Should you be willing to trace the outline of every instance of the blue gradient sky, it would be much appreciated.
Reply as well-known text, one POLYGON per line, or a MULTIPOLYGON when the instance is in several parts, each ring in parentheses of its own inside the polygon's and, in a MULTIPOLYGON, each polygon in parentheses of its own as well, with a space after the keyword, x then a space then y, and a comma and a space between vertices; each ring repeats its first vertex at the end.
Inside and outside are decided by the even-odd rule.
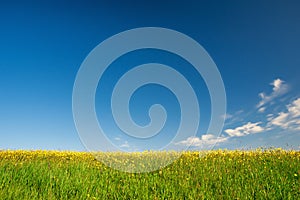
MULTIPOLYGON (((201 77, 194 77, 191 68, 181 72, 189 77, 192 84, 199 92, 197 93, 201 106, 201 124, 197 137, 188 138, 177 146, 193 143, 193 149, 218 139, 217 148, 254 148, 258 146, 273 146, 299 148, 300 140, 300 102, 297 101, 300 96, 300 57, 299 53, 300 39, 300 5, 299 1, 211 1, 151 1, 147 2, 128 1, 0 1, 0 70, 0 149, 36 149, 85 150, 76 131, 72 115, 72 90, 77 72, 82 62, 92 49, 110 36, 129 29, 150 26, 170 28, 181 32, 193 38, 205 48, 217 65, 221 74, 226 88, 228 113, 222 135, 218 138, 205 137, 210 115, 210 103, 207 89, 201 77)), ((116 132, 107 102, 101 104, 99 99, 107 99, 113 84, 121 74, 136 64, 155 60, 175 68, 181 65, 189 65, 177 57, 166 52, 151 50, 147 51, 136 51, 118 59, 102 79, 107 86, 97 90, 96 105, 97 113, 112 140, 126 150, 139 150, 132 141, 116 132), (124 66, 121 71, 119 66, 124 66)), ((156 85, 140 88, 132 99, 131 107, 133 119, 139 124, 144 125, 149 122, 146 113, 149 105, 160 102, 165 105, 170 117, 167 122, 165 131, 168 133, 177 128, 180 114, 177 101, 169 91, 156 85)))

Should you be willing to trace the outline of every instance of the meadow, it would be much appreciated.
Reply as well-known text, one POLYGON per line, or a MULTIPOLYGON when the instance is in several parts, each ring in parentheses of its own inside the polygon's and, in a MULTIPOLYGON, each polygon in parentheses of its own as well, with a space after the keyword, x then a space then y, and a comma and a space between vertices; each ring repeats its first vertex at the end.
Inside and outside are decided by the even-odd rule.
MULTIPOLYGON (((81 152, 47 151, 14 151, 8 150, 0 151, 0 199, 31 199, 118 199, 244 199, 300 199, 300 151, 287 151, 279 149, 273 149, 265 150, 259 149, 251 151, 243 151, 215 150, 203 152, 184 152, 181 157, 167 167, 148 173, 126 173, 108 167, 97 160, 91 153, 81 152)), ((164 152, 143 152, 154 161, 165 159, 168 155, 164 152)), ((121 156, 133 156, 137 154, 112 153, 108 156, 117 158, 121 156)), ((109 153, 98 153, 105 155, 109 153)))

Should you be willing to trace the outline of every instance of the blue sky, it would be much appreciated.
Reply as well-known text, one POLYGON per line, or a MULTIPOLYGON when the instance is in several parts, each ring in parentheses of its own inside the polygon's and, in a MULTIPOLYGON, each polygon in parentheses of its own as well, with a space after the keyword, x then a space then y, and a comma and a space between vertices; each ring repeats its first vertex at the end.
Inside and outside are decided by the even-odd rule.
MULTIPOLYGON (((112 117, 109 98, 115 83, 122 74, 137 65, 149 62, 157 62, 171 66, 187 77, 196 91, 200 103, 201 121, 197 135, 177 142, 178 148, 188 145, 195 149, 217 142, 216 148, 248 148, 276 146, 286 148, 299 148, 300 140, 300 74, 300 58, 299 54, 300 38, 300 3, 296 1, 210 1, 151 1, 147 2, 121 1, 1 1, 0 6, 0 22, 1 26, 0 43, 0 149, 34 149, 85 150, 76 129, 72 114, 72 91, 77 72, 86 56, 102 41, 122 31, 142 27, 162 27, 182 32, 195 40, 205 48, 218 67, 225 86, 227 98, 227 114, 224 129, 218 137, 206 132, 210 117, 210 101, 208 91, 202 78, 197 76, 186 61, 168 52, 150 49, 131 52, 117 59, 109 68, 100 81, 104 87, 98 87, 95 100, 97 115, 109 139, 123 150, 144 150, 145 144, 129 138, 118 129, 112 117)), ((160 145, 159 141, 166 141, 172 138, 180 119, 180 111, 177 100, 171 92, 163 87, 153 84, 141 88, 133 95, 130 104, 131 115, 137 124, 144 125, 149 124, 148 109, 152 104, 161 103, 169 114, 161 137, 151 141, 153 148, 160 145)))

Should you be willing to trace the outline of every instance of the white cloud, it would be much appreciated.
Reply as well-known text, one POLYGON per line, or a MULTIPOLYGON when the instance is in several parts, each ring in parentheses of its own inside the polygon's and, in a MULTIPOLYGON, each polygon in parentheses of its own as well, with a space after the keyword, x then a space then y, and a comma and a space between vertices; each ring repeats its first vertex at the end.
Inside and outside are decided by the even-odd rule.
POLYGON ((120 141, 122 139, 120 137, 116 137, 114 138, 116 141, 120 141))
POLYGON ((259 103, 257 104, 257 108, 259 108, 259 112, 264 112, 266 108, 267 107, 262 107, 269 103, 273 101, 276 98, 284 94, 288 91, 288 86, 284 81, 280 79, 275 79, 270 85, 274 86, 273 87, 273 90, 271 94, 269 95, 268 95, 264 93, 260 93, 259 96, 261 99, 259 103))
POLYGON ((228 113, 225 114, 220 117, 223 118, 225 120, 226 120, 230 119, 234 116, 228 113))
POLYGON ((266 107, 261 107, 261 109, 260 107, 258 111, 261 113, 263 113, 266 109, 266 107))
POLYGON ((269 120, 268 126, 277 126, 283 128, 281 129, 300 130, 300 98, 297 99, 292 102, 292 103, 287 106, 287 111, 285 112, 280 112, 277 117, 271 118, 269 120))
POLYGON ((194 136, 189 137, 185 140, 181 141, 175 144, 180 145, 196 147, 203 147, 216 144, 217 143, 221 143, 227 141, 228 137, 220 136, 216 136, 212 134, 204 134, 206 135, 202 135, 201 138, 194 136))
POLYGON ((300 115, 300 98, 297 99, 292 102, 292 104, 288 105, 288 110, 291 116, 294 117, 299 117, 300 115))
POLYGON ((244 112, 243 110, 239 110, 231 114, 228 113, 222 116, 225 120, 225 125, 229 125, 243 120, 243 117, 242 116, 244 112))
POLYGON ((274 115, 273 114, 269 114, 266 116, 267 120, 268 121, 272 121, 270 120, 274 119, 274 115))
POLYGON ((129 148, 130 147, 128 141, 125 141, 124 143, 119 146, 122 148, 129 148))
MULTIPOLYGON (((176 143, 176 145, 181 145, 193 147, 209 147, 209 145, 213 145, 217 143, 222 143, 227 141, 233 137, 241 137, 262 132, 271 130, 276 127, 280 127, 285 130, 300 131, 300 97, 285 107, 287 108, 285 112, 281 112, 277 114, 270 114, 266 115, 266 119, 267 125, 260 125, 264 122, 254 122, 256 123, 250 122, 246 123, 238 127, 231 129, 226 129, 224 132, 229 136, 216 136, 212 134, 206 134, 199 137, 190 137, 185 140, 176 143)), ((280 83, 274 83, 275 88, 279 88, 280 83)), ((273 90, 279 90, 275 89, 273 90)))
POLYGON ((265 130, 263 127, 259 126, 260 122, 254 123, 248 122, 248 123, 242 126, 232 129, 226 129, 225 132, 226 133, 231 137, 235 137, 233 136, 239 137, 251 134, 253 134, 261 132, 265 130))

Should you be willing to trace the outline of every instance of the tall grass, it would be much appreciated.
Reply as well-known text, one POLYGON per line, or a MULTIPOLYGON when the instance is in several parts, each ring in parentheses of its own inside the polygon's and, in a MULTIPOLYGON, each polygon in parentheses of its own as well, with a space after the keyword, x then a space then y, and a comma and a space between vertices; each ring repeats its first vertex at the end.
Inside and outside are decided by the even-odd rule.
MULTIPOLYGON (((257 151, 210 151, 205 153, 201 152, 186 152, 172 164, 162 169, 148 173, 128 173, 111 169, 95 159, 91 153, 84 153, 49 151, 0 151, 0 199, 109 199, 244 199, 300 199, 300 152, 277 150, 257 151)), ((163 159, 166 154, 162 152, 155 152, 152 156, 153 161, 163 159)))

